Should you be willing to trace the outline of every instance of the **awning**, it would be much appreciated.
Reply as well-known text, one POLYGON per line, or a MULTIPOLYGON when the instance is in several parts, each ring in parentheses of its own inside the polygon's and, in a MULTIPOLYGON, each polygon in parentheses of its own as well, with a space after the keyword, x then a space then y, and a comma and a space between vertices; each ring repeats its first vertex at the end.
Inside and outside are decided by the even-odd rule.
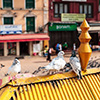
POLYGON ((0 42, 19 42, 32 41, 36 41, 45 40, 49 40, 50 39, 48 35, 46 34, 48 33, 40 33, 42 34, 38 33, 36 34, 24 34, 10 35, 1 35, 0 38, 0 42))
MULTIPOLYGON (((93 32, 97 33, 95 32, 100 32, 100 26, 91 26, 89 30, 87 30, 91 33, 95 33, 93 32)), ((80 34, 81 31, 80 27, 77 27, 77 30, 80 34)))

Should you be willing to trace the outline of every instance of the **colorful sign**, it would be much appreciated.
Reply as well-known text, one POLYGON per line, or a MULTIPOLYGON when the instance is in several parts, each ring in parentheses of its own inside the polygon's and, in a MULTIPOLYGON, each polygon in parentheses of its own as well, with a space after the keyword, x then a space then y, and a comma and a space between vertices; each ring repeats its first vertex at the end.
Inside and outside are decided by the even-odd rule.
POLYGON ((77 28, 77 24, 76 23, 74 24, 64 24, 58 23, 54 23, 49 26, 49 31, 75 31, 77 28))
POLYGON ((0 25, 0 34, 21 34, 22 32, 22 25, 0 25))
POLYGON ((64 1, 68 1, 79 2, 86 2, 88 0, 61 0, 64 1))
POLYGON ((73 22, 83 22, 83 21, 86 17, 86 15, 84 14, 74 14, 62 13, 61 16, 61 21, 66 21, 71 22, 75 21, 73 22))

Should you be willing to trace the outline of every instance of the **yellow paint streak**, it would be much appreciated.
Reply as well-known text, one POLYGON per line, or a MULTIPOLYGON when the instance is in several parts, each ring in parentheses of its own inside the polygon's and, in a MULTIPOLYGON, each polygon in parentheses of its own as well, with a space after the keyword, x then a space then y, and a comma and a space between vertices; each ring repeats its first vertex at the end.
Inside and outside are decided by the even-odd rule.
POLYGON ((31 91, 30 85, 27 85, 28 94, 30 99, 31 100, 33 100, 32 89, 31 91))
POLYGON ((75 83, 75 79, 71 79, 73 80, 70 80, 70 82, 72 86, 74 92, 76 96, 75 100, 76 98, 76 100, 80 100, 79 95, 79 94, 75 85, 76 81, 75 83))
POLYGON ((14 94, 13 96, 13 100, 16 100, 16 98, 14 94))
POLYGON ((33 94, 34 100, 38 100, 37 94, 34 86, 35 85, 31 85, 32 92, 33 94))
POLYGON ((64 95, 65 96, 65 100, 70 100, 66 90, 65 87, 64 83, 60 80, 61 87, 64 95))
POLYGON ((81 91, 82 98, 85 98, 83 99, 87 100, 87 97, 85 93, 84 92, 83 87, 80 82, 81 81, 77 80, 79 87, 81 91))
POLYGON ((23 86, 24 93, 25 97, 25 100, 29 100, 29 98, 28 91, 26 86, 23 86))
POLYGON ((17 91, 16 89, 17 100, 21 100, 19 93, 18 89, 17 91))
POLYGON ((93 83, 92 83, 90 78, 87 76, 85 76, 86 81, 88 82, 89 86, 91 89, 92 93, 93 93, 95 98, 97 99, 95 100, 99 100, 99 99, 94 89, 93 83))
POLYGON ((62 98, 62 100, 66 100, 63 92, 62 87, 58 81, 56 81, 59 89, 59 92, 62 98))
POLYGON ((46 100, 50 100, 50 98, 48 92, 44 83, 42 83, 42 87, 43 87, 46 99, 46 100))
POLYGON ((58 100, 58 96, 57 95, 54 87, 53 87, 51 82, 49 82, 52 93, 52 94, 54 98, 54 100, 58 100))
POLYGON ((21 99, 21 100, 25 100, 24 92, 22 88, 23 87, 20 87, 19 92, 21 99))
POLYGON ((40 93, 41 93, 42 100, 46 100, 44 92, 41 84, 39 84, 40 93))
POLYGON ((66 91, 67 91, 70 98, 70 100, 73 100, 70 89, 69 88, 68 84, 65 79, 64 81, 63 79, 63 82, 65 86, 66 91))
POLYGON ((39 90, 38 84, 35 84, 35 87, 38 98, 38 100, 42 100, 40 93, 40 88, 39 90))
POLYGON ((85 91, 86 96, 87 100, 90 100, 92 97, 92 100, 93 100, 92 96, 91 94, 91 98, 89 92, 85 83, 85 81, 81 80, 80 80, 83 88, 85 91))
POLYGON ((70 79, 66 79, 66 84, 67 82, 70 92, 70 93, 72 96, 74 100, 76 99, 75 96, 75 92, 74 92, 70 82, 70 79))
POLYGON ((50 99, 53 100, 55 100, 52 93, 50 86, 50 84, 48 83, 46 83, 46 86, 48 90, 48 94, 50 95, 50 99))

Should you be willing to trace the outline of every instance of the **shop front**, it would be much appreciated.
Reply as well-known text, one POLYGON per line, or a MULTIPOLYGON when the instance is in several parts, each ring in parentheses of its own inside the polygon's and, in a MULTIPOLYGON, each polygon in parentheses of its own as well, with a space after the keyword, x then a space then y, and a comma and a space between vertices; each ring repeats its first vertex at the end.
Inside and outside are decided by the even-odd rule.
POLYGON ((58 23, 54 22, 50 22, 49 26, 49 30, 50 42, 49 43, 51 47, 56 47, 54 46, 58 43, 65 44, 63 43, 67 42, 68 46, 69 49, 73 47, 73 43, 77 43, 77 33, 78 35, 77 30, 77 24, 73 22, 69 23, 60 22, 58 23))
POLYGON ((47 33, 39 33, 37 34, 19 34, 13 35, 15 34, 11 35, 0 35, 0 48, 1 46, 0 51, 0 55, 4 56, 13 55, 19 56, 22 55, 33 55, 35 51, 37 53, 39 52, 43 49, 44 41, 49 40, 49 35, 48 37, 47 33), (36 44, 38 44, 39 50, 36 51, 36 44))
POLYGON ((5 55, 3 56, 14 55, 18 55, 16 56, 25 55, 33 55, 34 52, 40 52, 41 51, 43 47, 42 46, 46 43, 47 42, 44 42, 49 40, 49 37, 47 33, 40 33, 34 34, 36 33, 32 34, 34 33, 28 34, 23 34, 22 31, 22 25, 0 25, 0 54, 1 56, 5 55), (33 49, 36 48, 34 45, 37 43, 38 41, 38 45, 41 45, 38 51, 34 50, 36 49, 33 49), (35 44, 34 42, 35 40, 35 44), (33 46, 35 47, 33 48, 34 47, 33 46))

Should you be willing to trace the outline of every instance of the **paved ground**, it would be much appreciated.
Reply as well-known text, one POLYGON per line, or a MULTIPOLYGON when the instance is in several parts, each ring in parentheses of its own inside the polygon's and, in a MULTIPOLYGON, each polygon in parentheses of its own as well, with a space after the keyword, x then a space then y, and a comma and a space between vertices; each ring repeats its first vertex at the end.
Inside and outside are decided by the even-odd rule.
MULTIPOLYGON (((31 73, 35 71, 39 66, 44 66, 48 64, 49 62, 46 61, 46 57, 41 57, 37 55, 38 56, 25 56, 24 59, 19 59, 21 64, 22 71, 20 72, 24 73, 25 71, 29 71, 31 73)), ((13 60, 14 60, 15 56, 10 56, 6 57, 0 57, 0 63, 4 64, 6 66, 1 69, 0 70, 0 78, 3 78, 6 73, 7 73, 8 69, 12 64, 13 60)), ((91 57, 92 58, 93 56, 94 60, 96 58, 100 58, 100 52, 98 51, 93 51, 91 57)), ((71 55, 71 51, 70 51, 66 52, 66 54, 64 56, 65 61, 68 62, 69 62, 69 58, 71 55)), ((56 57, 56 55, 51 57, 53 58, 52 59, 56 57)), ((40 72, 39 74, 41 74, 40 72)))

